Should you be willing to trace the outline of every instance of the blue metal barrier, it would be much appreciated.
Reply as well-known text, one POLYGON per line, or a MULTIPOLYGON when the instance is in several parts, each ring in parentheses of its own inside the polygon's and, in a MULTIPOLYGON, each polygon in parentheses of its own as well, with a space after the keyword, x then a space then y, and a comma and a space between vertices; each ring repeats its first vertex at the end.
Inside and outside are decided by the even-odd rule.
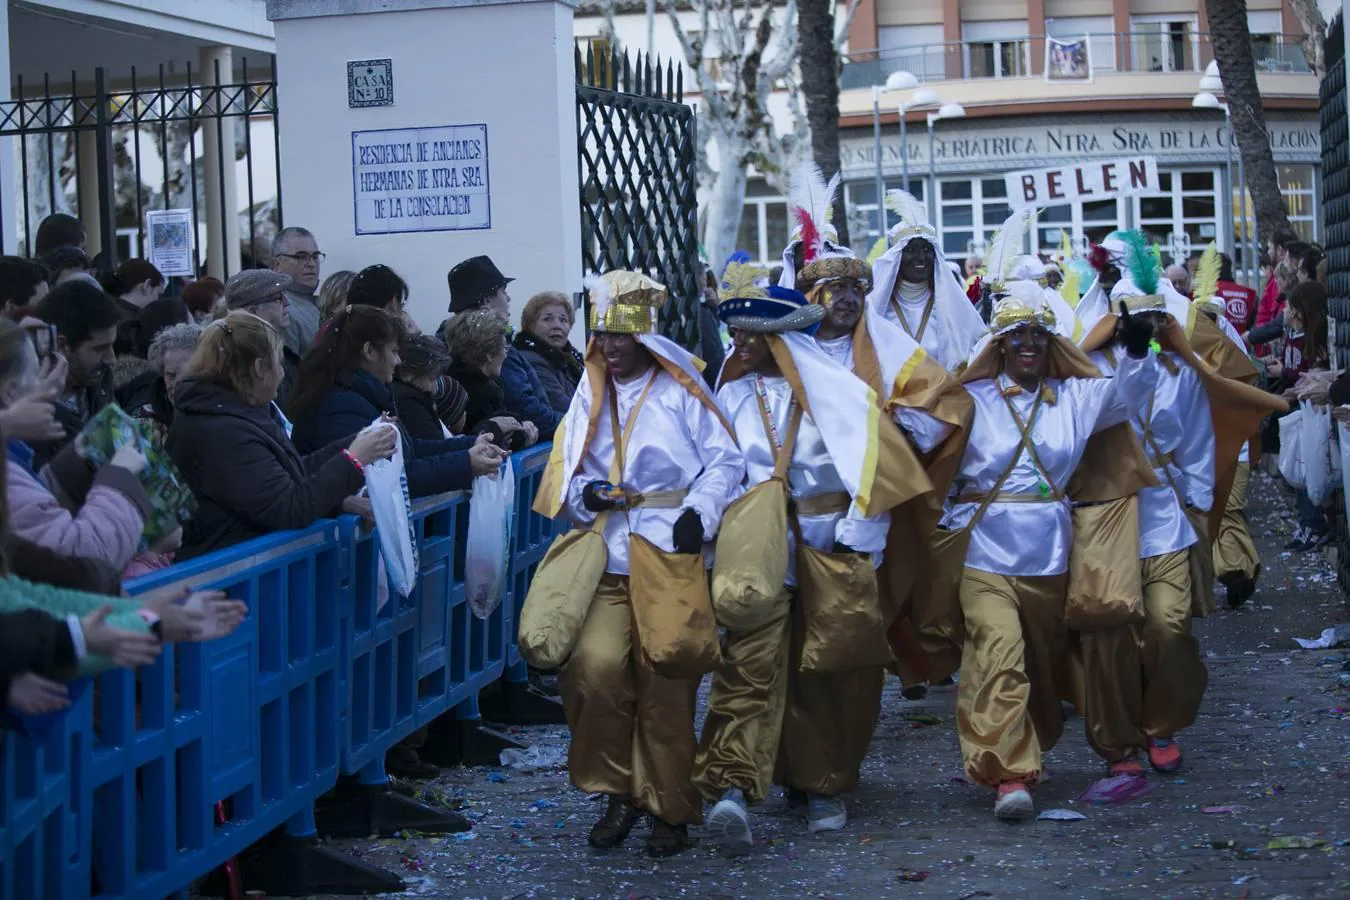
POLYGON ((515 646, 515 622, 533 572, 557 529, 529 509, 550 450, 546 445, 515 456, 516 520, 506 594, 494 614, 481 621, 468 609, 463 590, 464 543, 469 507, 467 494, 451 494, 418 502, 413 511, 421 565, 413 598, 391 594, 381 608, 377 540, 354 518, 320 522, 305 531, 273 535, 150 574, 125 585, 131 596, 176 595, 187 589, 219 589, 249 605, 249 617, 232 636, 207 643, 169 646, 155 666, 108 672, 41 736, 5 735, 0 780, 0 898, 183 897, 191 884, 282 825, 297 838, 315 835, 314 801, 335 786, 339 772, 357 774, 366 785, 384 783, 384 753, 407 735, 453 707, 472 718, 479 690, 503 675, 508 659, 522 681, 525 671, 515 646), (213 816, 217 803, 225 804, 229 820, 218 826, 213 816))

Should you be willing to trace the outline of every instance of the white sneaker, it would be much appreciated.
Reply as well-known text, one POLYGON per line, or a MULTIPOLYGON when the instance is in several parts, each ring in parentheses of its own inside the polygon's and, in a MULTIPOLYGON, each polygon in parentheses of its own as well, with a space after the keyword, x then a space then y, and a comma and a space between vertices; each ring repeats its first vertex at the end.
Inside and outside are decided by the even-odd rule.
POLYGON ((847 823, 848 819, 845 803, 840 797, 827 797, 811 794, 808 800, 808 831, 813 833, 824 831, 835 831, 843 829, 847 823))
POLYGON ((738 789, 733 788, 725 792, 721 800, 712 808, 705 821, 705 829, 710 839, 733 855, 749 852, 753 847, 753 838, 748 819, 748 812, 743 793, 738 789))
POLYGON ((1021 784, 1009 783, 1000 786, 994 810, 995 816, 1000 819, 1011 821, 1025 820, 1034 817, 1035 811, 1034 803, 1030 794, 1026 787, 1021 784))

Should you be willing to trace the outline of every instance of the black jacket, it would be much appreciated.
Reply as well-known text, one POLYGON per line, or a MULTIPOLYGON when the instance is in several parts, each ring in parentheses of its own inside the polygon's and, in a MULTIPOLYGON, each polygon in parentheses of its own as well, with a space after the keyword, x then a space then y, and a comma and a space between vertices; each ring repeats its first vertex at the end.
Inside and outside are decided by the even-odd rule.
POLYGON ((396 406, 397 416, 404 430, 411 439, 422 441, 445 440, 445 434, 440 420, 436 412, 434 399, 431 394, 410 384, 396 380, 391 387, 396 406))
POLYGON ((168 434, 167 449, 199 502, 198 514, 185 525, 184 546, 178 561, 221 549, 272 532, 305 528, 320 519, 340 514, 343 500, 359 491, 365 481, 360 471, 339 452, 355 437, 350 432, 304 458, 295 448, 270 406, 252 407, 230 389, 214 382, 189 378, 176 385, 174 422, 168 434))
POLYGON ((493 431, 487 420, 496 417, 511 417, 523 422, 527 419, 508 408, 503 384, 500 379, 487 376, 481 370, 453 364, 448 373, 464 387, 470 399, 466 408, 465 432, 493 431))
MULTIPOLYGON (((28 672, 48 678, 68 677, 74 672, 77 662, 74 644, 66 621, 37 609, 0 613, 0 690, 7 694, 13 679, 28 672)), ((0 728, 4 720, 0 716, 0 728)))
POLYGON ((166 429, 172 425, 174 409, 162 375, 156 371, 147 371, 136 377, 116 392, 116 401, 126 411, 135 418, 152 420, 166 429))
POLYGON ((583 358, 570 344, 561 350, 554 349, 527 332, 517 332, 514 341, 514 346, 531 366, 543 387, 549 403, 556 412, 566 413, 583 373, 583 358))
MULTIPOLYGON (((293 441, 301 451, 311 451, 344 435, 349 435, 368 426, 383 413, 397 414, 394 397, 390 389, 368 373, 360 370, 347 374, 321 399, 316 408, 297 415, 294 422, 293 441)), ((405 470, 410 496, 420 497, 469 488, 473 478, 468 450, 476 440, 471 437, 428 440, 415 439, 401 426, 405 470)))
POLYGON ((703 374, 711 392, 715 391, 719 375, 725 359, 725 350, 722 343, 720 323, 713 305, 705 301, 700 305, 699 316, 700 346, 698 355, 706 364, 703 374))

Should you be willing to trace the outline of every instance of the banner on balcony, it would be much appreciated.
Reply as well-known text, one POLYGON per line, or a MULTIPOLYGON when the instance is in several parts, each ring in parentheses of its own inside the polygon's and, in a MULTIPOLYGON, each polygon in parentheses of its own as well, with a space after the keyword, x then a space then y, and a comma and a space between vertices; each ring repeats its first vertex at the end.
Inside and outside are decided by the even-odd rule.
POLYGON ((1068 40, 1047 37, 1045 41, 1046 58, 1044 67, 1045 79, 1049 81, 1089 82, 1093 79, 1090 41, 1087 36, 1078 39, 1068 40))
POLYGON ((1098 200, 1160 192, 1157 159, 1152 157, 1136 157, 1111 160, 1101 160, 1041 169, 1010 172, 1005 175, 1007 194, 1013 207, 1043 207, 1063 205, 1079 201, 1098 200))

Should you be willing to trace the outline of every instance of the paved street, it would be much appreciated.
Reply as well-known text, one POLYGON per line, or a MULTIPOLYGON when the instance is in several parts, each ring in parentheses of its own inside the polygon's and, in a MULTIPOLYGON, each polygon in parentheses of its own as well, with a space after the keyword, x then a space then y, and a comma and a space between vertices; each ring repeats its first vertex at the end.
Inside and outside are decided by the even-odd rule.
MULTIPOLYGON (((844 832, 812 836, 777 795, 754 811, 757 845, 749 857, 728 861, 706 846, 660 864, 644 856, 645 829, 637 830, 624 849, 599 857, 585 847, 585 835, 602 806, 568 786, 564 770, 459 769, 436 781, 431 788, 475 822, 473 831, 460 836, 338 842, 341 848, 402 874, 410 888, 404 896, 665 898, 670 897, 1134 897, 1299 898, 1350 897, 1350 691, 1340 685, 1347 650, 1299 650, 1291 638, 1316 636, 1323 628, 1350 618, 1332 575, 1332 553, 1295 557, 1278 553, 1291 529, 1288 500, 1264 477, 1254 481, 1253 526, 1267 566, 1261 590, 1245 610, 1222 612, 1197 626, 1210 670, 1210 686, 1200 720, 1183 738, 1187 765, 1174 777, 1149 776, 1150 792, 1121 807, 1090 807, 1073 800, 1104 772, 1081 736, 1081 719, 1069 721, 1065 739, 1048 757, 1050 779, 1035 794, 1039 810, 1073 809, 1086 819, 1004 825, 991 817, 992 793, 963 782, 952 718, 954 691, 934 692, 922 703, 903 703, 891 683, 882 721, 844 832)), ((544 749, 565 747, 565 729, 541 728, 521 732, 544 749)))

